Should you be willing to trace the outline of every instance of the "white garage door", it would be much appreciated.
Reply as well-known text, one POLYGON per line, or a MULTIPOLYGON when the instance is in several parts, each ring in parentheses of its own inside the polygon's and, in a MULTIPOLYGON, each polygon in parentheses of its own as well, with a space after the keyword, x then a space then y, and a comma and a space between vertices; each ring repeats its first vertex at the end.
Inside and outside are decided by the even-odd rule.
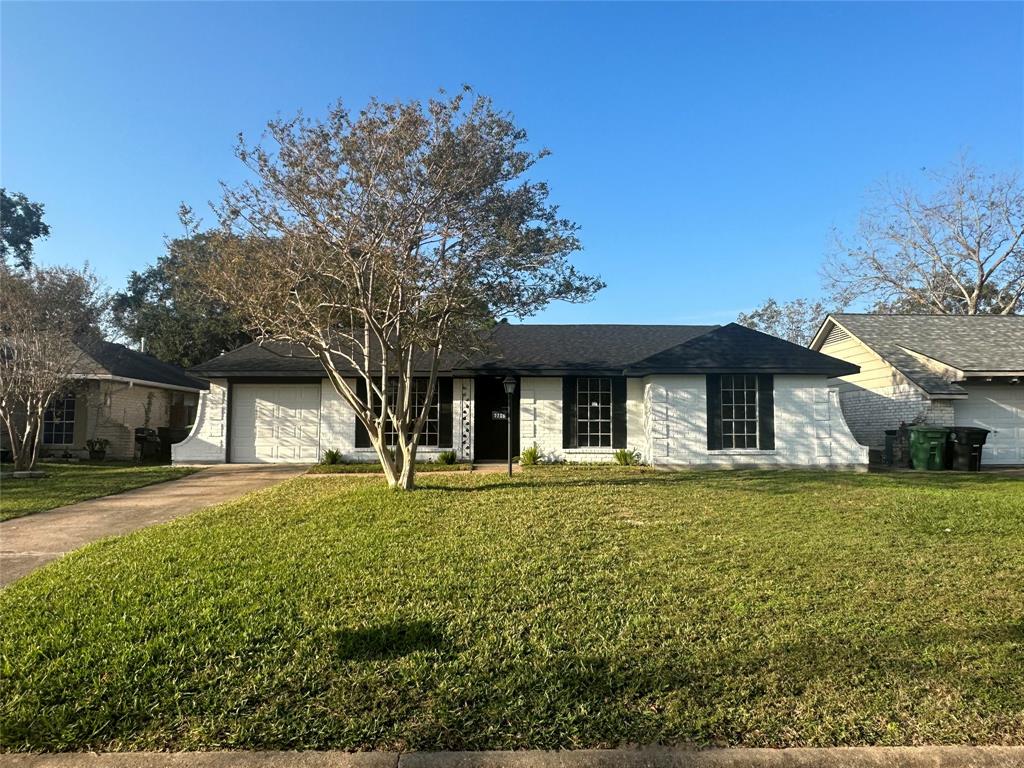
POLYGON ((238 463, 315 463, 319 457, 319 430, 320 384, 237 384, 232 386, 231 431, 231 461, 238 463))
POLYGON ((972 384, 965 385, 970 397, 966 400, 954 401, 955 422, 956 426, 975 426, 990 430, 982 455, 982 465, 1009 464, 1024 464, 1024 385, 994 384, 972 384))

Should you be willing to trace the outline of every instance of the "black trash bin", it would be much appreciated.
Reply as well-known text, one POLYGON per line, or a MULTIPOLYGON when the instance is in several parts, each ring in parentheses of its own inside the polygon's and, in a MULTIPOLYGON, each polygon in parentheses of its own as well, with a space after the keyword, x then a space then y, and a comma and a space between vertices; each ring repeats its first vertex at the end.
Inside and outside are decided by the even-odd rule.
MULTIPOLYGON (((911 467, 910 440, 910 432, 909 428, 905 423, 901 423, 899 427, 895 432, 893 443, 893 455, 892 466, 896 468, 907 469, 911 467)), ((886 438, 888 444, 888 434, 886 438)))
POLYGON ((171 450, 171 446, 176 443, 180 442, 187 438, 190 432, 190 427, 184 427, 180 428, 172 427, 162 427, 157 430, 160 442, 160 458, 166 461, 170 461, 172 455, 171 450))
POLYGON ((134 429, 135 436, 136 452, 135 450, 137 460, 142 461, 150 461, 160 458, 161 449, 161 445, 157 430, 143 427, 134 429))
POLYGON ((893 429, 891 430, 885 430, 885 441, 883 459, 883 463, 888 466, 893 466, 895 459, 895 449, 897 438, 898 430, 893 429))
POLYGON ((982 450, 990 430, 973 427, 953 427, 951 431, 948 457, 947 462, 947 468, 958 471, 980 471, 982 450))

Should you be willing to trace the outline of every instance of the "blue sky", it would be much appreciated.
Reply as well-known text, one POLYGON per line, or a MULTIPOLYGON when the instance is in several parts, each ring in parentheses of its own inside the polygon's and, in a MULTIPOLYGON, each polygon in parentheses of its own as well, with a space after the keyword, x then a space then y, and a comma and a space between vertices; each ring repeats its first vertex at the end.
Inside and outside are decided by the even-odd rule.
POLYGON ((257 135, 268 117, 302 110, 318 115, 338 96, 357 107, 370 96, 409 99, 468 83, 514 113, 534 141, 555 153, 537 167, 565 214, 581 224, 585 250, 574 259, 582 268, 600 273, 609 285, 591 305, 555 305, 536 319, 551 322, 724 322, 770 295, 783 299, 819 292, 818 270, 833 225, 850 229, 872 183, 888 175, 920 177, 920 168, 942 166, 967 148, 975 160, 999 170, 1022 166, 1024 156, 1024 3, 569 4, 2 3, 2 67, 0 171, 3 185, 45 203, 53 235, 37 247, 43 263, 91 263, 113 288, 162 253, 164 236, 179 234, 176 210, 182 200, 200 208, 217 194, 218 180, 238 181, 242 169, 231 153, 235 134, 257 135))

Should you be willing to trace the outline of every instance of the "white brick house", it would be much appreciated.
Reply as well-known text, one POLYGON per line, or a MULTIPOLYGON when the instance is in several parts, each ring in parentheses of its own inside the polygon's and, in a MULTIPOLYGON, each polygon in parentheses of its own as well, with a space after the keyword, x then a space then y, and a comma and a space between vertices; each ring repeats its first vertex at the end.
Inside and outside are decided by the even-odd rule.
MULTIPOLYGON (((858 444, 847 427, 829 378, 858 371, 856 366, 740 326, 498 325, 486 353, 445 362, 418 455, 426 459, 451 449, 463 460, 486 461, 506 458, 507 428, 511 428, 516 453, 535 444, 548 460, 583 462, 612 461, 617 448, 637 449, 646 461, 658 467, 707 466, 781 466, 866 467, 868 449, 858 444), (505 418, 506 396, 501 381, 510 376, 516 381, 511 423, 505 418)), ((192 369, 209 380, 210 388, 202 397, 192 434, 173 448, 174 463, 265 462, 315 463, 327 449, 338 449, 349 461, 374 460, 373 451, 353 412, 333 388, 318 361, 289 345, 250 344, 192 369)), ((350 382, 356 390, 366 386, 354 372, 350 382)))
POLYGON ((842 313, 828 316, 810 344, 810 348, 857 365, 860 371, 835 379, 844 416, 857 440, 877 450, 884 445, 884 430, 896 429, 901 423, 980 427, 990 431, 982 456, 982 465, 1024 465, 1024 317, 996 316, 879 315, 842 313))

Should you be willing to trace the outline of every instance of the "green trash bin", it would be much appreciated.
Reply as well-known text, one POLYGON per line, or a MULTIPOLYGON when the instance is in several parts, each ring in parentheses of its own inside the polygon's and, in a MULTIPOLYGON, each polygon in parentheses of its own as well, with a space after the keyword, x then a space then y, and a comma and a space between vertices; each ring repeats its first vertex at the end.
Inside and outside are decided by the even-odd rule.
POLYGON ((947 451, 950 429, 946 427, 941 427, 923 425, 910 427, 910 451, 913 468, 920 470, 941 470, 945 468, 947 451))

